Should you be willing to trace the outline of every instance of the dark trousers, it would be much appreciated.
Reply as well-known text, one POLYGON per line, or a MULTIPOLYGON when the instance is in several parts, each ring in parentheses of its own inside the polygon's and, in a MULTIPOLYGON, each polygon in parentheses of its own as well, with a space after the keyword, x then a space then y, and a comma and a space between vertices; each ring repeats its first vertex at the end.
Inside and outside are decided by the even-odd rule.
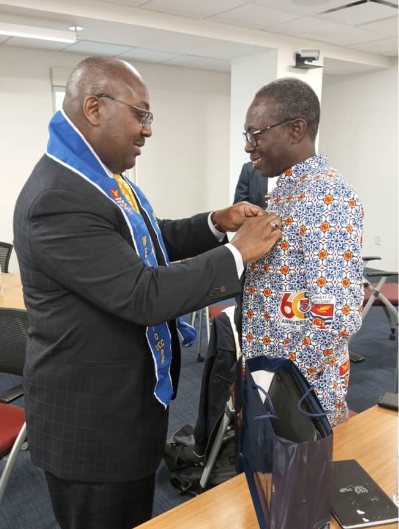
POLYGON ((53 510, 61 529, 130 529, 150 519, 152 512, 155 484, 155 473, 143 479, 135 481, 122 483, 84 483, 60 479, 48 472, 44 472, 50 494, 53 510))

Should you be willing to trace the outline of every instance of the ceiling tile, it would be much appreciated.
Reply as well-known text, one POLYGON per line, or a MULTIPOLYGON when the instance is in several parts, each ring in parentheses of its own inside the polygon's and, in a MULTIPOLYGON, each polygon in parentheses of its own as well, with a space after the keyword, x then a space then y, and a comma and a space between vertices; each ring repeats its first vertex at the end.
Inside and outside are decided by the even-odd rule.
POLYGON ((269 32, 284 34, 289 36, 319 41, 331 43, 340 46, 347 46, 364 42, 375 40, 384 36, 374 32, 348 26, 325 20, 308 17, 304 17, 299 19, 282 24, 272 26, 266 29, 269 32))
POLYGON ((368 52, 392 56, 398 56, 398 41, 397 37, 390 37, 390 38, 359 44, 350 47, 357 49, 368 52))
POLYGON ((385 20, 376 22, 362 26, 362 29, 373 31, 386 35, 394 36, 398 36, 398 16, 385 20))
POLYGON ((116 44, 125 48, 121 53, 137 47, 149 50, 160 50, 177 55, 188 54, 196 56, 211 57, 224 60, 228 60, 239 57, 265 51, 264 46, 259 46, 226 40, 217 39, 217 32, 215 38, 211 38, 178 32, 128 24, 123 24, 94 20, 87 24, 85 20, 80 19, 84 29, 81 41, 104 42, 116 44))
POLYGON ((131 60, 129 59, 149 62, 153 62, 157 63, 177 57, 178 57, 178 54, 171 53, 157 50, 153 50, 138 48, 133 48, 133 49, 118 56, 119 58, 124 59, 131 60))
POLYGON ((299 15, 290 13, 261 5, 252 3, 247 3, 247 4, 226 12, 208 18, 208 20, 249 28, 258 29, 263 29, 272 24, 276 24, 292 20, 298 18, 299 15))
POLYGON ((246 0, 203 0, 199 1, 189 0, 152 0, 141 6, 145 9, 153 10, 168 13, 172 13, 177 15, 186 16, 197 18, 205 18, 237 7, 241 5, 246 4, 246 0))
MULTIPOLYGON (((223 40, 218 39, 180 33, 176 33, 171 31, 135 27, 133 31, 130 26, 129 31, 132 36, 131 41, 127 41, 132 47, 136 46, 146 49, 153 49, 162 50, 177 55, 187 54, 195 56, 206 57, 211 57, 223 60, 227 60, 264 51, 266 48, 258 46, 223 40)), ((130 37, 127 33, 126 38, 130 37)))
POLYGON ((323 19, 335 21, 353 26, 358 25, 365 24, 396 15, 398 14, 397 9, 386 5, 373 2, 369 2, 356 5, 321 15, 323 19))
POLYGON ((186 67, 196 68, 206 70, 229 72, 230 70, 230 62, 204 57, 193 56, 187 55, 182 55, 178 57, 164 62, 164 64, 171 65, 186 67))
POLYGON ((103 3, 114 3, 126 5, 134 7, 138 7, 145 3, 148 0, 102 0, 103 3))
POLYGON ((67 52, 82 53, 93 55, 108 56, 115 56, 130 50, 131 48, 129 47, 90 41, 81 40, 71 45, 63 50, 67 52))
POLYGON ((342 6, 350 2, 350 0, 255 0, 255 3, 283 10, 302 15, 313 15, 318 14, 326 10, 342 6))
POLYGON ((39 39, 35 39, 19 37, 5 37, 9 39, 2 45, 7 46, 20 47, 49 50, 54 50, 59 51, 65 48, 68 44, 64 42, 60 42, 48 41, 39 39))
POLYGON ((398 50, 396 47, 396 50, 389 52, 385 52, 381 54, 383 55, 393 57, 398 57, 398 50))

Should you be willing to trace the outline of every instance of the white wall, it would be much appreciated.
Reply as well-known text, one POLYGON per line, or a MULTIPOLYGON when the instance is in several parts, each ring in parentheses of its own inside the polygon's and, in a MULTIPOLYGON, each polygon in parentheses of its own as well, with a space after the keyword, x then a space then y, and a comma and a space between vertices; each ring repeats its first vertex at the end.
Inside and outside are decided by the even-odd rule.
MULTIPOLYGON (((143 63, 136 63, 150 90, 155 118, 152 138, 147 143, 137 166, 139 184, 150 198, 159 217, 174 218, 229 205, 230 74, 143 63)), ((320 151, 328 153, 331 163, 347 176, 359 192, 365 207, 365 223, 364 254, 382 255, 381 267, 385 269, 397 269, 398 174, 397 153, 397 67, 389 70, 346 76, 325 76, 323 82, 320 151), (381 235, 382 246, 375 245, 375 235, 381 235)), ((47 141, 47 126, 53 112, 50 73, 51 68, 72 68, 84 56, 46 51, 1 46, 0 51, 0 150, 2 166, 0 181, 0 240, 12 241, 12 217, 16 198, 31 170, 45 149, 47 141)), ((15 253, 11 262, 11 271, 17 271, 15 253)))
MULTIPOLYGON (((149 139, 138 162, 137 169, 139 184, 150 199, 157 214, 162 218, 176 218, 228 205, 229 163, 230 74, 143 63, 135 63, 149 87, 154 115, 153 137, 149 139)), ((45 151, 48 137, 47 126, 53 112, 50 69, 55 68, 72 68, 84 57, 80 55, 2 46, 0 50, 0 147, 2 170, 0 181, 0 240, 12 242, 12 220, 15 201, 24 183, 38 160, 45 151)), ((14 251, 9 271, 18 271, 14 251)))
POLYGON ((326 76, 323 83, 322 110, 320 133, 320 151, 328 154, 331 165, 335 167, 351 181, 361 198, 365 211, 364 250, 362 254, 381 256, 383 260, 370 263, 371 267, 397 271, 398 265, 398 156, 397 152, 398 140, 398 66, 389 70, 344 76, 326 76), (375 237, 381 235, 381 245, 375 245, 375 237))
POLYGON ((231 111, 230 134, 230 200, 233 201, 234 194, 237 183, 243 164, 249 161, 249 154, 245 152, 245 143, 242 135, 246 118, 247 111, 253 100, 256 93, 260 88, 276 79, 278 63, 278 50, 272 49, 263 53, 250 56, 241 57, 233 60, 231 66, 231 111))
POLYGON ((142 63, 135 63, 149 88, 151 99, 151 109, 154 113, 153 134, 146 145, 142 155, 138 160, 136 171, 139 185, 150 198, 154 209, 161 218, 175 218, 229 205, 229 187, 230 97, 230 74, 142 63))

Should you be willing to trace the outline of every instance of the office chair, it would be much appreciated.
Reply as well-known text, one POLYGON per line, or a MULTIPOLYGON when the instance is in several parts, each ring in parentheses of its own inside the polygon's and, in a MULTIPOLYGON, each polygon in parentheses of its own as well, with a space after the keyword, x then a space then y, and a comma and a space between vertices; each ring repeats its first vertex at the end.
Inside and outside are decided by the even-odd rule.
POLYGON ((209 343, 210 335, 210 326, 215 316, 231 305, 213 305, 205 307, 204 309, 193 312, 191 316, 191 325, 194 326, 196 316, 198 311, 199 319, 198 326, 198 331, 197 360, 200 362, 204 362, 205 358, 201 355, 202 339, 202 328, 203 316, 205 315, 206 328, 207 332, 207 343, 209 343))
MULTIPOLYGON (((391 334, 390 335, 390 340, 395 340, 396 327, 398 324, 398 310, 394 307, 398 307, 398 283, 386 283, 386 280, 390 277, 398 277, 398 272, 375 271, 367 274, 370 277, 381 277, 378 283, 370 283, 366 277, 365 280, 365 294, 364 307, 362 317, 364 319, 373 304, 382 307, 386 315, 390 325, 391 334)), ((365 264, 372 260, 380 260, 380 257, 365 257, 364 260, 365 264)))
POLYGON ((8 243, 2 242, 0 242, 0 264, 1 272, 6 273, 8 273, 8 268, 9 262, 13 247, 13 245, 8 243))
POLYGON ((204 358, 201 354, 202 338, 202 330, 203 316, 205 313, 205 318, 207 334, 207 340, 209 343, 210 335, 210 329, 209 310, 209 306, 204 308, 198 311, 194 311, 191 315, 191 320, 190 324, 195 327, 195 320, 198 312, 198 337, 197 354, 197 358, 198 362, 204 362, 204 358))
MULTIPOLYGON (((4 468, 0 477, 0 504, 4 494, 10 475, 18 454, 26 440, 26 431, 25 414, 23 409, 10 403, 23 395, 22 385, 19 385, 0 395, 0 458, 9 454, 4 468)), ((0 308, 0 372, 10 374, 22 376, 25 359, 25 355, 28 321, 26 312, 21 310, 4 308, 0 308)))
MULTIPOLYGON (((200 486, 203 491, 206 487, 223 442, 229 435, 229 430, 231 430, 231 425, 234 421, 235 411, 232 397, 230 396, 225 405, 224 412, 212 444, 212 447, 206 460, 200 480, 200 486)), ((212 319, 222 312, 224 312, 228 317, 230 321, 231 329, 234 339, 236 355, 236 360, 238 361, 241 353, 241 349, 239 341, 239 336, 234 321, 234 315, 235 307, 230 305, 215 305, 209 308, 212 319)))
MULTIPOLYGON (((398 324, 398 283, 385 283, 389 277, 397 277, 399 272, 392 272, 376 271, 366 274, 370 277, 380 277, 379 283, 371 283, 367 277, 363 276, 364 290, 364 298, 363 305, 362 320, 364 321, 372 306, 377 306, 382 307, 388 320, 391 332, 389 336, 390 340, 395 340, 396 334, 396 327, 398 324)), ((350 360, 355 363, 359 363, 365 360, 363 356, 356 353, 350 352, 350 360)), ((363 259, 363 268, 365 268, 370 261, 382 259, 380 257, 372 256, 365 256, 363 259)))

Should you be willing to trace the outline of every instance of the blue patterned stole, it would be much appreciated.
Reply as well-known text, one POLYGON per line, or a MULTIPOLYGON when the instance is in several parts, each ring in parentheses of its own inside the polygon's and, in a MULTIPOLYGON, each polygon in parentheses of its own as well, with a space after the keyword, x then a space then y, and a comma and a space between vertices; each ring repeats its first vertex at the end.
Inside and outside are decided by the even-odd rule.
MULTIPOLYGON (((136 252, 142 259, 146 266, 159 267, 149 231, 142 215, 133 209, 125 198, 117 182, 109 176, 104 166, 96 154, 80 132, 68 118, 63 111, 59 111, 53 117, 49 125, 50 136, 47 149, 48 156, 77 174, 89 182, 119 207, 129 228, 132 239, 136 252)), ((170 367, 172 356, 170 331, 166 322, 158 325, 147 327, 146 332, 147 341, 153 357, 156 377, 154 395, 166 408, 173 396, 173 390, 170 373, 170 367)), ((140 206, 142 212, 147 218, 157 238, 157 242, 163 255, 166 266, 170 265, 164 242, 153 209, 140 189, 127 178, 123 177, 132 190, 140 206)), ((181 319, 177 317, 177 327, 185 345, 191 344, 196 337, 196 330, 181 319)))

